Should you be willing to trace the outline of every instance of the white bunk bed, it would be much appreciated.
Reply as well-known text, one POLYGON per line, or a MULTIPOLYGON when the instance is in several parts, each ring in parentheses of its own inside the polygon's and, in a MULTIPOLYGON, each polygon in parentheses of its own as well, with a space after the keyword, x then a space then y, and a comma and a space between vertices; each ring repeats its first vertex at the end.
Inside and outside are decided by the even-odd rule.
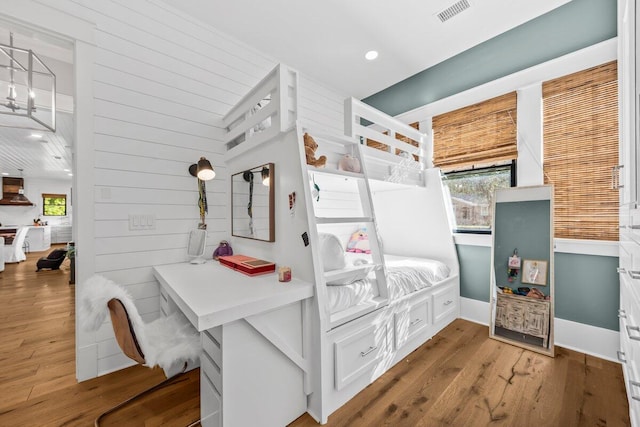
MULTIPOLYGON (((228 129, 227 158, 233 165, 248 165, 278 161, 276 184, 286 188, 276 187, 276 241, 272 246, 273 256, 266 254, 264 245, 256 245, 257 255, 290 264, 296 276, 315 283, 315 297, 306 310, 303 351, 310 363, 305 375, 305 392, 308 396, 308 411, 318 422, 325 423, 329 415, 382 374, 459 316, 459 266, 447 214, 447 206, 438 169, 423 169, 426 136, 413 128, 354 99, 345 100, 345 135, 337 135, 308 127, 296 120, 298 84, 296 72, 279 65, 230 111, 223 121, 228 129), (319 145, 316 154, 328 157, 324 169, 306 165, 303 134, 308 132, 319 145), (346 253, 351 235, 365 228, 371 253, 346 253), (345 153, 359 159, 362 171, 356 173, 337 169, 337 164, 345 153), (286 194, 298 194, 297 208, 291 213, 285 205, 286 194), (366 146, 366 138, 389 146, 386 152, 366 146), (300 220, 308 234, 309 246, 303 245, 300 238, 300 220), (398 139, 399 134, 417 142, 417 147, 398 139), (409 268, 423 263, 422 269, 409 274, 409 268), (363 296, 352 304, 351 294, 363 296), (273 155, 285 151, 289 153, 278 159, 273 155)), ((363 242, 352 242, 357 248, 363 242)))
POLYGON ((315 274, 318 321, 316 342, 321 356, 317 366, 319 373, 309 400, 309 413, 321 422, 353 396, 459 316, 459 264, 447 213, 449 206, 437 169, 423 169, 423 154, 426 150, 427 136, 405 124, 354 99, 346 99, 345 104, 345 137, 327 135, 302 126, 298 130, 300 142, 303 133, 308 132, 319 145, 317 155, 327 155, 327 166, 321 170, 307 165, 301 149, 301 163, 310 180, 306 195, 315 274), (367 231, 371 254, 347 253, 351 235, 365 227, 367 231), (362 171, 356 174, 337 170, 338 160, 346 153, 360 160, 362 171), (386 152, 366 145, 368 139, 386 145, 386 152))

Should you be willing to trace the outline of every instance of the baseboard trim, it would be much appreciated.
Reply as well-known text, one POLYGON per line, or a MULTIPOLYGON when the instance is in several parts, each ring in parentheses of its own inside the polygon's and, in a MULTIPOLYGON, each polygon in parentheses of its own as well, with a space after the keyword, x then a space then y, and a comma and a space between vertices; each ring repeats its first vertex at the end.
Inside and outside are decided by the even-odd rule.
MULTIPOLYGON (((620 347, 619 342, 619 332, 558 318, 554 318, 554 341, 555 345, 583 353, 606 360, 617 362, 617 351, 620 347)), ((480 301, 468 298, 460 297, 460 303, 461 311, 460 318, 484 325, 488 325, 488 321, 490 317, 490 306, 488 302, 480 301)))
POLYGON ((97 366, 98 348, 97 344, 92 344, 76 348, 76 378, 79 382, 98 377, 97 366))

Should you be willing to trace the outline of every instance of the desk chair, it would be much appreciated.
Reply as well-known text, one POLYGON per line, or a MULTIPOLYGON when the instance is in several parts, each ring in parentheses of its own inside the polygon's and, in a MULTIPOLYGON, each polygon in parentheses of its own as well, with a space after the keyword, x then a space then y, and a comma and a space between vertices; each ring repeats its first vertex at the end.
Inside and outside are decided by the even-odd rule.
MULTIPOLYGON (((153 387, 143 391, 99 415, 93 424, 98 427, 102 418, 108 414, 112 413, 142 396, 146 395, 167 385, 180 375, 184 374, 189 366, 192 368, 198 366, 201 343, 199 333, 180 312, 167 317, 162 317, 150 323, 144 323, 132 299, 124 288, 101 276, 96 275, 87 280, 79 290, 81 294, 80 300, 79 319, 87 329, 97 330, 105 320, 107 311, 110 316, 116 340, 124 354, 138 363, 148 367, 161 366, 168 378, 153 387)), ((199 420, 189 425, 195 425, 199 420)))
POLYGON ((18 263, 26 260, 26 256, 22 248, 23 246, 26 235, 29 229, 28 227, 21 227, 17 229, 12 245, 3 245, 4 259, 5 263, 18 263))

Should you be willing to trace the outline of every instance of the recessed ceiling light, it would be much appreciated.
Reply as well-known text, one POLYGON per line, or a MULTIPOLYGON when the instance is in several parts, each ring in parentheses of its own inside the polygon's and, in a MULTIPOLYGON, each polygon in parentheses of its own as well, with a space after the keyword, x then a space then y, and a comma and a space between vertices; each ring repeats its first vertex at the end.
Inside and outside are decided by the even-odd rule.
POLYGON ((72 173, 68 173, 68 176, 73 176, 73 174, 72 173))
POLYGON ((4 176, 8 176, 10 174, 6 172, 2 172, 3 177, 4 176))
POLYGON ((374 50, 370 50, 372 51, 368 51, 365 55, 365 58, 370 61, 376 59, 378 56, 378 52, 374 50))
POLYGON ((64 172, 70 172, 70 169, 63 169, 64 172))
POLYGON ((36 139, 42 139, 43 137, 43 135, 38 133, 31 133, 30 137, 36 139))

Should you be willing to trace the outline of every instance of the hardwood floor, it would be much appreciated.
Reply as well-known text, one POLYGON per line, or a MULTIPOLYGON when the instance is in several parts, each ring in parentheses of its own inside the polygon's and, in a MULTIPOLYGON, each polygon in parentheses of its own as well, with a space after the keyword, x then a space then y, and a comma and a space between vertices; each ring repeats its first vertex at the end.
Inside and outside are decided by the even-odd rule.
MULTIPOLYGON (((78 384, 75 378, 74 287, 69 285, 69 260, 63 263, 61 270, 35 272, 37 259, 47 253, 28 253, 26 262, 5 265, 5 271, 0 273, 0 364, 0 426, 90 426, 98 414, 163 379, 162 370, 137 366, 112 374, 78 384)), ((155 394, 153 398, 145 399, 130 409, 105 418, 105 425, 145 425, 140 420, 147 417, 147 426, 185 426, 199 416, 199 370, 191 372, 177 384, 155 394)))
MULTIPOLYGON (((328 426, 560 426, 630 426, 628 408, 621 368, 618 364, 566 349, 556 347, 557 355, 551 358, 494 340, 488 339, 488 327, 458 319, 390 370, 329 417, 328 426)), ((290 426, 299 427, 317 425, 306 413, 290 426)))
MULTIPOLYGON (((329 417, 329 426, 630 426, 621 366, 560 347, 554 359, 489 339, 487 327, 458 319, 427 343, 411 354, 329 417)), ((41 254, 29 254, 27 262, 7 265, 0 275, 0 345, 0 426, 88 426, 99 413, 163 379, 162 370, 137 366, 82 383, 75 381, 74 316, 74 286, 68 286, 68 260, 61 270, 35 272, 35 262, 41 254)), ((104 425, 186 426, 199 415, 199 370, 194 370, 171 386, 105 419, 104 425)), ((291 427, 317 426, 316 422, 307 413, 292 423, 291 427)))

